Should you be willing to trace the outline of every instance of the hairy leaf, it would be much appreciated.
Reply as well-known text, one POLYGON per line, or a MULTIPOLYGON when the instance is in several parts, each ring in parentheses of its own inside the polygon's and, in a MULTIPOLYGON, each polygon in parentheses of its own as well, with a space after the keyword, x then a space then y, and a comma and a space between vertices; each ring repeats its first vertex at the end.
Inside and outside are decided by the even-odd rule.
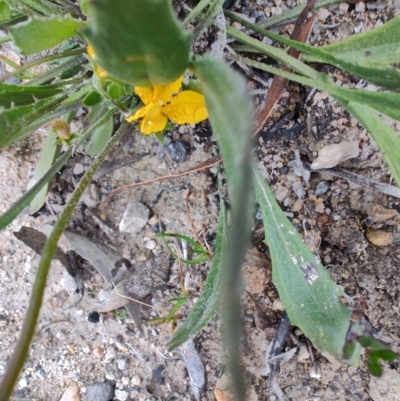
POLYGON ((91 17, 91 23, 84 33, 93 47, 95 54, 95 62, 105 69, 110 76, 133 86, 150 86, 168 84, 182 75, 188 65, 191 42, 190 35, 182 31, 169 1, 161 0, 102 0, 90 3, 89 13, 91 17))
MULTIPOLYGON (((36 119, 44 114, 49 112, 57 107, 66 97, 66 95, 59 95, 38 101, 30 105, 22 106, 6 110, 0 110, 0 149, 9 145, 23 138, 29 132, 29 124, 33 123, 36 119)), ((50 113, 50 118, 52 118, 50 113)))
POLYGON ((351 312, 342 302, 340 296, 348 297, 343 290, 333 282, 325 268, 320 263, 318 257, 307 248, 301 237, 283 213, 275 200, 274 195, 259 172, 255 170, 255 184, 257 201, 260 205, 262 213, 265 232, 265 240, 270 250, 273 269, 273 281, 292 324, 300 328, 320 352, 328 352, 340 360, 353 365, 358 365, 360 353, 360 346, 356 347, 352 357, 348 360, 344 360, 343 351, 346 335, 350 325, 351 312))
POLYGON ((53 16, 48 18, 34 17, 26 22, 21 23, 14 27, 10 27, 10 34, 16 46, 20 49, 23 54, 27 55, 37 53, 51 48, 57 45, 63 41, 75 35, 78 28, 79 28, 83 25, 83 21, 77 20, 68 15, 63 17, 53 16))
POLYGON ((20 106, 35 103, 37 99, 42 99, 53 96, 62 92, 62 89, 41 87, 39 86, 24 86, 8 84, 0 83, 0 107, 9 108, 13 106, 20 106))
POLYGON ((251 160, 253 126, 252 125, 253 115, 245 81, 225 65, 222 61, 208 57, 204 57, 195 61, 193 65, 193 70, 201 81, 213 134, 217 140, 221 151, 226 175, 231 205, 231 218, 229 228, 229 237, 222 250, 222 261, 221 270, 224 277, 224 281, 221 289, 222 297, 221 306, 225 323, 225 339, 227 343, 230 371, 233 378, 238 399, 244 399, 245 395, 244 385, 239 366, 239 344, 241 335, 240 300, 242 290, 240 269, 245 253, 250 232, 250 228, 253 205, 253 194, 251 160))

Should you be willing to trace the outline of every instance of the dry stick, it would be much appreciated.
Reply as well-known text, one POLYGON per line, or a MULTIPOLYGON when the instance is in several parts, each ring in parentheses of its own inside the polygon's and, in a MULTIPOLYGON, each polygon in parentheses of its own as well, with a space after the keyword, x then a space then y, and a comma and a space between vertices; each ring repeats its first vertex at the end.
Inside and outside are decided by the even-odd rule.
POLYGON ((154 178, 146 181, 142 181, 137 183, 125 185, 115 189, 111 191, 108 197, 103 203, 104 206, 108 206, 110 203, 112 197, 118 193, 127 190, 137 188, 142 186, 151 184, 157 182, 174 178, 177 178, 183 176, 206 169, 214 166, 221 162, 220 156, 215 156, 196 166, 180 173, 172 174, 164 176, 154 178))
MULTIPOLYGON (((281 96, 282 92, 288 81, 288 79, 279 76, 275 76, 270 87, 263 107, 258 109, 256 113, 255 120, 256 120, 255 125, 256 127, 254 135, 258 133, 268 119, 281 96)), ((314 22, 315 16, 312 10, 315 4, 316 0, 311 0, 303 10, 296 21, 295 27, 290 38, 300 42, 306 42, 314 22)), ((299 51, 293 48, 289 48, 288 54, 294 58, 299 59, 301 54, 299 51)), ((281 66, 282 70, 291 71, 287 66, 281 66)))

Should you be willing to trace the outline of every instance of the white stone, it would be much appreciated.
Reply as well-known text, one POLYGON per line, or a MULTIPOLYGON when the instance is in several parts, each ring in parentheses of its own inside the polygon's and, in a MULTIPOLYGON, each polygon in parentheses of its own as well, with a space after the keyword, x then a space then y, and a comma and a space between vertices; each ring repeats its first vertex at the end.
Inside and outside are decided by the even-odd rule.
POLYGON ((127 207, 125 211, 122 219, 119 225, 120 231, 136 234, 140 232, 148 222, 150 211, 146 206, 139 202, 131 202, 127 207))
POLYGON ((343 141, 337 144, 326 145, 320 149, 317 159, 312 163, 311 168, 315 170, 325 168, 329 168, 334 167, 342 162, 358 156, 360 151, 359 150, 358 143, 354 141, 343 141))
POLYGON ((366 6, 364 2, 362 1, 358 2, 357 2, 355 6, 355 11, 359 13, 364 13, 366 9, 366 6))

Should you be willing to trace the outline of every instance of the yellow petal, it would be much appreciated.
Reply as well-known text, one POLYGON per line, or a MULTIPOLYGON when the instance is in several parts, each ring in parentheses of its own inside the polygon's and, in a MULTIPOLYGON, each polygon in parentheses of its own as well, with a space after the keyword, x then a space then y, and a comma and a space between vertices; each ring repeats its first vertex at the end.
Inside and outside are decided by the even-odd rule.
POLYGON ((166 125, 168 120, 166 116, 161 113, 161 106, 157 104, 151 104, 148 110, 143 119, 140 129, 142 133, 146 134, 150 134, 162 131, 166 125))
POLYGON ((94 68, 97 75, 100 79, 104 79, 108 77, 109 76, 107 72, 101 67, 97 65, 95 65, 94 68))
POLYGON ((135 121, 145 116, 154 105, 155 104, 151 103, 150 104, 141 108, 137 110, 135 114, 130 116, 126 118, 126 121, 130 122, 135 121))
POLYGON ((171 99, 174 93, 178 93, 182 85, 183 75, 180 77, 175 81, 170 84, 161 86, 162 85, 158 85, 154 86, 154 91, 153 102, 155 103, 159 103, 160 105, 164 105, 168 103, 171 99))
POLYGON ((135 87, 134 90, 135 92, 140 98, 145 105, 147 105, 153 102, 154 93, 155 91, 153 87, 135 87))
POLYGON ((87 48, 87 52, 89 56, 91 59, 95 59, 96 58, 94 50, 92 46, 93 45, 88 45, 87 48))
POLYGON ((208 113, 205 106, 204 96, 196 92, 187 90, 189 91, 183 91, 171 100, 170 104, 162 108, 162 112, 173 122, 179 124, 195 124, 208 118, 208 113))

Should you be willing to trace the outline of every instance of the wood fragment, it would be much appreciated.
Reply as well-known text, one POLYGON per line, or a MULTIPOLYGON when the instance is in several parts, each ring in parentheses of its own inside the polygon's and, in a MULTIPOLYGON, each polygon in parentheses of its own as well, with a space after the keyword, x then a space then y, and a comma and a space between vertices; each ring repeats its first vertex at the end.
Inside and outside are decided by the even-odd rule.
MULTIPOLYGON (((288 81, 288 79, 279 76, 275 76, 269 89, 263 106, 258 109, 255 116, 255 135, 260 131, 265 123, 268 119, 279 100, 282 94, 282 92, 288 81)), ((312 10, 317 0, 310 0, 299 16, 297 20, 290 39, 305 43, 307 39, 314 23, 315 15, 312 10)), ((288 54, 296 59, 300 58, 301 54, 299 51, 293 48, 289 48, 288 54)), ((291 71, 287 66, 281 66, 281 68, 286 71, 291 71)))

